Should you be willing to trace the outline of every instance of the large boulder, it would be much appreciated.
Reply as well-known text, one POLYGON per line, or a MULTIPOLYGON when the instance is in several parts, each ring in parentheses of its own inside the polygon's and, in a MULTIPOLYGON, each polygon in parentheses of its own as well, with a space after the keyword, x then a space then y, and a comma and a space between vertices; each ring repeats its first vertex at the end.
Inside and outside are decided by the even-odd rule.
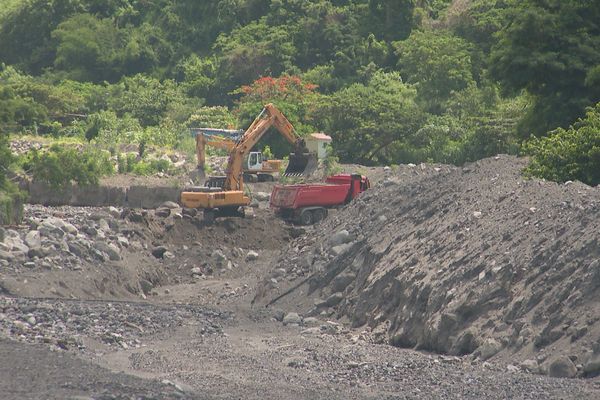
POLYGON ((36 230, 31 230, 33 231, 28 232, 25 238, 25 242, 27 246, 31 249, 39 249, 41 246, 41 236, 40 232, 36 230))
POLYGON ((330 246, 333 247, 341 245, 347 243, 351 242, 353 240, 352 235, 346 230, 344 229, 339 231, 332 236, 330 237, 329 242, 330 246))
POLYGON ((571 378, 575 377, 577 373, 577 369, 575 365, 570 358, 565 356, 562 356, 555 359, 549 364, 548 371, 548 375, 552 377, 563 378, 571 378))
POLYGON ((113 261, 117 261, 121 260, 120 252, 118 247, 113 244, 109 244, 101 241, 97 241, 99 242, 94 243, 94 248, 108 255, 109 259, 113 261))

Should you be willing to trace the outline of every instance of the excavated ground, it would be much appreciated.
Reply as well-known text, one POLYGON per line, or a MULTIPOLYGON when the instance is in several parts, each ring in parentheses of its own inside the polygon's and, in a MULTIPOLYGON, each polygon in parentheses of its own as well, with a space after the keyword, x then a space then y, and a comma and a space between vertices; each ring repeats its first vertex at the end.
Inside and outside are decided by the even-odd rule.
POLYGON ((578 183, 557 184, 520 176, 526 161, 499 155, 461 168, 425 165, 391 171, 381 184, 301 238, 292 242, 286 254, 274 268, 299 269, 311 276, 306 285, 311 297, 293 293, 284 301, 288 304, 303 304, 298 311, 308 315, 323 315, 346 319, 355 327, 369 326, 378 342, 483 360, 494 359, 520 366, 533 372, 561 376, 595 376, 599 373, 600 331, 600 248, 598 244, 600 228, 600 190, 578 183), (289 260, 295 260, 295 266, 290 268, 289 260))
POLYGON ((0 392, 5 399, 291 399, 466 399, 600 399, 600 381, 593 377, 599 315, 597 297, 599 190, 579 184, 559 185, 521 178, 522 160, 501 156, 462 168, 428 165, 381 169, 351 168, 369 175, 376 185, 351 205, 331 212, 327 220, 313 227, 295 227, 278 220, 267 209, 268 183, 253 186, 258 201, 247 219, 226 218, 208 226, 193 212, 169 203, 155 211, 27 206, 24 225, 0 231, 0 344, 0 392), (263 306, 289 289, 295 289, 269 307, 263 306), (577 376, 573 379, 544 377, 552 370, 552 375, 577 376))

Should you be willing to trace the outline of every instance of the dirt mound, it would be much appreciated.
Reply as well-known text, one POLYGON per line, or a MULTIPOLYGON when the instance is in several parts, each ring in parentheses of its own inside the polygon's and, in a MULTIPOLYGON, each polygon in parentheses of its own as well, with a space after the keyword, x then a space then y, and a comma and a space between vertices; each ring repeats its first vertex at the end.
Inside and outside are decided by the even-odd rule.
MULTIPOLYGON (((600 190, 577 183, 558 184, 536 180, 525 180, 521 175, 525 160, 499 155, 461 168, 424 165, 392 169, 382 182, 341 211, 319 225, 309 234, 291 244, 288 254, 275 265, 274 270, 284 268, 293 276, 314 274, 309 281, 309 294, 318 298, 308 313, 347 317, 355 327, 367 324, 376 340, 386 341, 394 345, 459 355, 472 354, 483 360, 493 357, 524 361, 527 369, 564 376, 596 374, 599 369, 600 335, 600 249, 598 242, 600 227, 600 190)), ((302 304, 299 291, 286 300, 291 304, 302 304)))

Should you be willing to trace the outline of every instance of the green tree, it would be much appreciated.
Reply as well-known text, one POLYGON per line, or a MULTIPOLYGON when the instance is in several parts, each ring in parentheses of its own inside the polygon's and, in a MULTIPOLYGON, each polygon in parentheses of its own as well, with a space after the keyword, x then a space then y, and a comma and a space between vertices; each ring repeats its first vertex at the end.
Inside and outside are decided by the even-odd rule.
POLYGON ((53 30, 65 19, 77 13, 84 12, 86 8, 81 0, 29 0, 20 2, 4 15, 0 21, 0 59, 8 64, 15 65, 26 72, 39 73, 44 69, 52 65, 55 51, 50 35, 53 30))
POLYGON ((407 82, 416 84, 420 99, 426 104, 431 112, 442 113, 444 102, 448 100, 453 92, 465 89, 474 82, 471 59, 471 46, 464 40, 445 32, 439 31, 414 31, 407 40, 393 43, 399 58, 398 64, 402 75, 406 77, 407 82))
POLYGON ((8 135, 0 131, 0 191, 6 187, 6 179, 8 168, 12 164, 13 158, 11 152, 8 146, 8 135))
POLYGON ((83 149, 54 145, 46 151, 40 152, 34 150, 30 157, 25 164, 25 168, 29 170, 33 175, 34 180, 46 183, 52 186, 59 187, 63 187, 73 182, 83 186, 92 185, 97 185, 101 177, 114 173, 114 168, 110 159, 110 155, 106 152, 89 147, 83 149))
POLYGON ((58 43, 54 65, 58 69, 67 71, 72 79, 82 81, 90 81, 101 82, 105 80, 115 80, 121 73, 117 59, 118 55, 115 50, 119 42, 119 32, 110 19, 99 19, 89 14, 80 14, 72 17, 59 24, 56 30, 52 31, 52 36, 58 43))
POLYGON ((119 84, 111 86, 111 92, 109 106, 120 116, 128 114, 140 121, 142 126, 158 126, 161 120, 175 115, 181 122, 187 120, 195 108, 200 105, 198 101, 189 98, 183 93, 181 88, 172 80, 163 81, 141 74, 130 77, 125 77, 119 84))
POLYGON ((354 84, 326 98, 322 102, 315 119, 324 130, 332 136, 334 149, 342 162, 361 163, 371 165, 380 163, 403 162, 399 157, 399 150, 412 142, 415 138, 415 134, 426 118, 416 101, 417 94, 414 87, 403 82, 398 73, 376 72, 367 84, 354 84))
POLYGON ((600 101, 600 84, 592 78, 595 70, 600 64, 600 27, 600 2, 594 1, 568 0, 564 1, 550 0, 528 0, 511 3, 511 7, 507 9, 509 24, 500 31, 497 41, 492 48, 490 67, 491 74, 502 83, 508 93, 517 93, 524 89, 534 96, 535 103, 521 128, 522 135, 526 137, 531 134, 540 135, 558 126, 565 127, 582 115, 586 106, 600 101))
POLYGON ((371 16, 370 26, 373 31, 379 37, 389 41, 405 39, 410 34, 413 24, 415 2, 412 0, 369 0, 368 3, 371 16))
POLYGON ((533 156, 526 172, 531 175, 559 182, 564 182, 568 180, 577 180, 592 185, 600 185, 600 102, 594 108, 589 108, 585 118, 579 120, 572 126, 567 129, 559 128, 543 138, 532 138, 525 147, 527 153, 533 156))

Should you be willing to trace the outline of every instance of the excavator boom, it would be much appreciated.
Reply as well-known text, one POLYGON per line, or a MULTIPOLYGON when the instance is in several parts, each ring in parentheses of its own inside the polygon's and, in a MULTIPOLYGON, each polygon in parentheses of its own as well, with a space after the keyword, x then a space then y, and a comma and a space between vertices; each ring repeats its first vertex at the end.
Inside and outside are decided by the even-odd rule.
MULTIPOLYGON (((294 146, 294 150, 290 155, 290 162, 285 174, 307 175, 313 172, 317 165, 316 155, 308 152, 304 140, 296 134, 292 125, 282 113, 272 104, 267 104, 246 131, 230 150, 226 173, 222 189, 216 191, 212 188, 198 189, 182 192, 181 198, 183 206, 191 208, 202 208, 211 215, 215 214, 210 210, 217 209, 231 214, 241 206, 247 206, 250 202, 250 198, 244 195, 243 180, 243 164, 244 158, 263 136, 272 125, 294 146)), ((201 139, 196 143, 207 144, 201 139)))

